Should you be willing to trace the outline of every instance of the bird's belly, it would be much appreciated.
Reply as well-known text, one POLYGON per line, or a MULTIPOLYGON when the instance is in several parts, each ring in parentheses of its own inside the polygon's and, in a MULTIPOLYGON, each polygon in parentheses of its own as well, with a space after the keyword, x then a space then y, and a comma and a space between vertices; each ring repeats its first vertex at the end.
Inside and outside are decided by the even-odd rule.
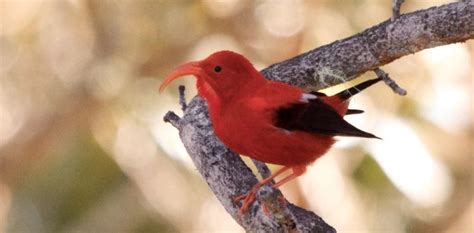
POLYGON ((243 127, 236 128, 232 130, 227 130, 223 132, 216 132, 225 145, 237 153, 248 156, 252 158, 263 162, 287 166, 306 165, 314 161, 325 153, 335 141, 332 136, 310 134, 300 131, 288 131, 271 126, 258 129, 254 128, 250 129, 243 127))

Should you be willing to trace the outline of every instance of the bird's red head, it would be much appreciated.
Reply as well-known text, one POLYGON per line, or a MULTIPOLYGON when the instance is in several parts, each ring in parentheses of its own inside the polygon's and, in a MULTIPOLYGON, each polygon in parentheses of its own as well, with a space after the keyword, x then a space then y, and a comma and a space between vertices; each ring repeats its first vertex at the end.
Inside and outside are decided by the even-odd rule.
POLYGON ((243 56, 234 52, 228 51, 220 51, 211 55, 204 60, 186 63, 177 67, 169 74, 166 77, 160 86, 160 91, 164 90, 173 80, 186 75, 192 75, 196 77, 199 94, 206 97, 211 93, 220 97, 230 94, 235 90, 239 90, 250 84, 254 85, 265 80, 247 59, 243 56))

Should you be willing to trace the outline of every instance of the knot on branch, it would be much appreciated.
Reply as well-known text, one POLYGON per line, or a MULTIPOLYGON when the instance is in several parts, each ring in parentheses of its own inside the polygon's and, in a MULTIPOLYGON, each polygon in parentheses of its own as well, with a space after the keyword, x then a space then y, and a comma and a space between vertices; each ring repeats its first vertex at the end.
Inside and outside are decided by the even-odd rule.
POLYGON ((296 230, 296 223, 293 216, 287 206, 287 201, 279 190, 275 189, 267 185, 260 188, 257 193, 257 198, 259 202, 262 207, 265 214, 269 217, 273 217, 280 224, 285 227, 288 232, 292 232, 296 230))

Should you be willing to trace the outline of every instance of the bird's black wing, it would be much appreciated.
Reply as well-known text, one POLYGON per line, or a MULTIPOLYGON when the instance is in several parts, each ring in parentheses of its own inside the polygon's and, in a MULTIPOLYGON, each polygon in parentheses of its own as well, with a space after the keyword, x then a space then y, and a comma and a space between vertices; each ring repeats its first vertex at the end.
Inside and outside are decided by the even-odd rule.
POLYGON ((330 106, 317 98, 306 103, 299 102, 277 110, 275 116, 275 125, 280 128, 291 131, 295 130, 318 134, 337 136, 350 136, 372 138, 379 138, 374 135, 361 130, 352 125, 346 121, 330 106))
MULTIPOLYGON (((363 110, 355 109, 348 109, 345 115, 360 114, 365 112, 363 110)), ((311 91, 313 92, 309 92, 312 94, 316 96, 327 96, 327 95, 321 92, 311 91)))

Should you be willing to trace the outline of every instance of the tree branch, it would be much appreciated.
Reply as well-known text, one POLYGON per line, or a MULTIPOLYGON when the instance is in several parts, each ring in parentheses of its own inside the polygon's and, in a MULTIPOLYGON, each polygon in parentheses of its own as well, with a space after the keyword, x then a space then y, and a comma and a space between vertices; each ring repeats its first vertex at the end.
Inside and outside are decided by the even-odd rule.
POLYGON ((386 72, 379 68, 375 68, 374 71, 378 77, 382 79, 387 86, 391 88, 393 92, 399 95, 404 96, 407 94, 407 91, 399 86, 394 80, 390 78, 388 74, 386 72))
POLYGON ((320 89, 353 79, 365 72, 379 67, 403 56, 417 52, 421 50, 447 44, 466 41, 465 40, 474 38, 474 1, 456 2, 438 7, 434 7, 399 16, 395 21, 388 20, 351 37, 323 46, 282 62, 272 65, 261 72, 269 79, 286 82, 307 89, 320 89))
MULTIPOLYGON (((473 1, 462 1, 398 16, 394 21, 388 20, 351 37, 324 46, 271 66, 261 71, 267 78, 288 83, 307 89, 319 89, 351 80, 369 70, 373 70, 398 58, 424 49, 446 44, 461 42, 474 37, 473 6, 473 1)), ((315 214, 290 204, 266 206, 271 213, 268 217, 262 210, 261 203, 271 202, 272 198, 281 194, 281 192, 268 186, 264 188, 267 194, 259 194, 259 201, 254 202, 245 216, 241 219, 238 214, 239 206, 232 201, 234 197, 248 192, 257 182, 256 177, 244 163, 239 156, 226 148, 214 134, 208 115, 206 103, 199 97, 195 97, 186 108, 182 119, 172 114, 168 114, 170 120, 180 130, 180 137, 197 168, 225 209, 247 232, 335 232, 335 230, 315 214)), ((286 199, 280 203, 287 203, 286 199)))
POLYGON ((392 15, 391 20, 393 21, 399 17, 400 15, 400 10, 402 3, 403 5, 404 0, 392 0, 392 15))

